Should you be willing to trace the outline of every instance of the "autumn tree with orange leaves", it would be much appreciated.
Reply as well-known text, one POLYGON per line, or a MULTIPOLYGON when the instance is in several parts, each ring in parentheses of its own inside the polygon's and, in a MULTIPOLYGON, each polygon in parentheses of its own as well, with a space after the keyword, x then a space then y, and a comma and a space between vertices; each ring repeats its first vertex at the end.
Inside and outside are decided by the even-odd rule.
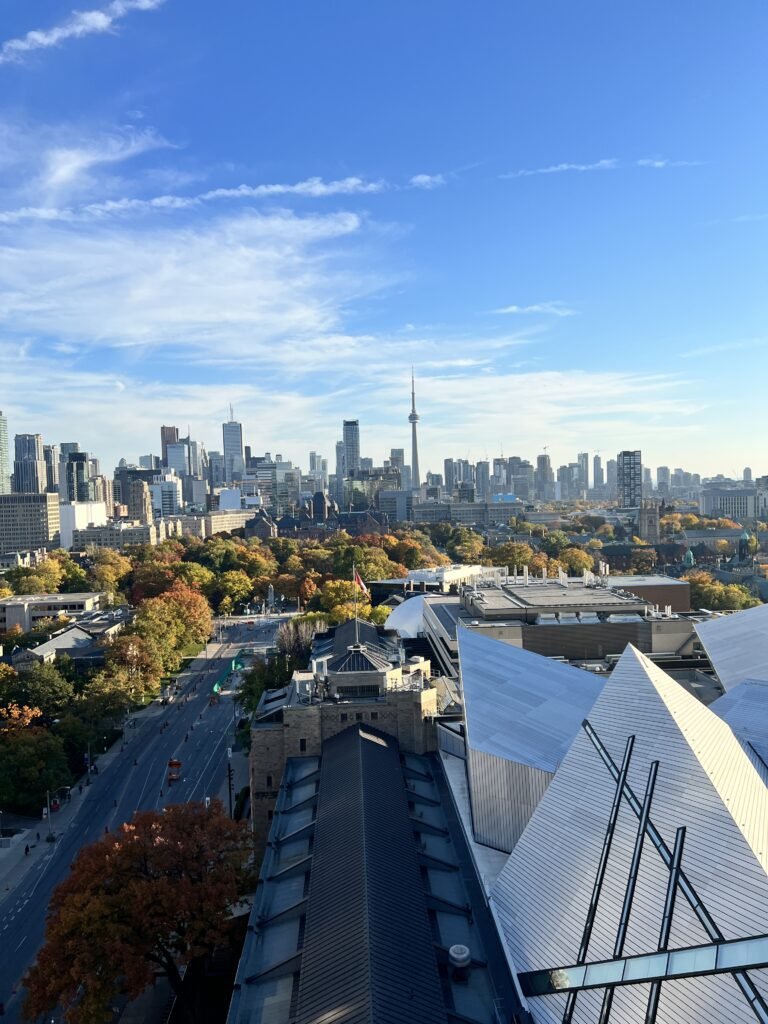
POLYGON ((227 944, 232 912, 245 902, 253 885, 251 844, 246 824, 228 819, 219 800, 206 807, 200 803, 172 805, 163 812, 138 812, 131 822, 80 851, 68 878, 56 888, 50 904, 45 943, 25 981, 29 993, 23 1012, 29 1020, 60 1007, 70 1024, 100 1024, 111 1019, 109 1008, 122 991, 135 998, 159 975, 166 976, 178 1000, 177 1005, 185 1021, 197 1024, 196 1008, 183 987, 180 967, 227 944))

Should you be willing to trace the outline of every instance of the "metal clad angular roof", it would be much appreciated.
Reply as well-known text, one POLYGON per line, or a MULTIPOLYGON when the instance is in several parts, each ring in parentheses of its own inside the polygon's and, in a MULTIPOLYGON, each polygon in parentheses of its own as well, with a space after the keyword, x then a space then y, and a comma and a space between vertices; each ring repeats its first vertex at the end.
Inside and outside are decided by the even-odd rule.
POLYGON ((604 686, 604 679, 480 634, 468 628, 458 630, 460 669, 464 700, 468 742, 475 749, 554 773, 604 686))
POLYGON ((768 680, 768 603, 728 615, 714 617, 695 624, 695 630, 725 690, 730 689, 746 679, 768 680))
POLYGON ((371 728, 355 726, 324 742, 312 866, 296 1018, 298 1024, 445 1024, 446 1012, 444 1006, 396 740, 371 728))
MULTIPOLYGON (((636 736, 628 780, 634 791, 642 797, 650 762, 661 762, 650 817, 670 848, 678 826, 687 826, 683 868, 726 940, 764 932, 768 913, 768 807, 767 772, 761 773, 727 725, 681 686, 631 647, 626 650, 587 718, 615 762, 620 764, 628 735, 636 736)), ((616 785, 584 730, 580 731, 499 877, 491 895, 511 961, 522 971, 576 963, 616 785)), ((731 976, 723 975, 664 983, 657 1024, 725 1024, 752 1019, 749 1008, 731 976)), ((637 831, 637 818, 622 801, 588 954, 588 961, 611 958, 637 831)), ((651 843, 645 841, 625 949, 629 955, 656 950, 669 872, 651 843)), ((678 895, 669 947, 679 948, 707 941, 706 932, 683 897, 678 895)), ((631 986, 618 993, 610 1019, 622 1024, 644 1020, 648 988, 631 986)), ((530 1000, 535 1024, 561 1024, 565 997, 557 996, 530 1000)), ((591 1024, 598 1016, 602 993, 580 994, 573 1024, 591 1024)), ((765 994, 766 971, 749 974, 765 994)))

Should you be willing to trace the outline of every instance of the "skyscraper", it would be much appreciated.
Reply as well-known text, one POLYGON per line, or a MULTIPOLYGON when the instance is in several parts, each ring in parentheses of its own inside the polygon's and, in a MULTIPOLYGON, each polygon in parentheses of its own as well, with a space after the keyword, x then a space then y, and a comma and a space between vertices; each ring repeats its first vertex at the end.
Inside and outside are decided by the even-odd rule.
POLYGON ((598 490, 604 486, 604 475, 601 457, 596 454, 593 458, 593 487, 598 490))
POLYGON ((223 452, 227 482, 231 483, 242 478, 245 464, 244 459, 242 429, 242 424, 234 420, 232 406, 230 406, 230 420, 222 424, 223 436, 223 452))
POLYGON ((360 471, 360 447, 359 420, 343 420, 343 427, 344 459, 345 462, 344 472, 347 479, 360 471))
POLYGON ((163 425, 161 428, 161 458, 163 466, 167 466, 167 450, 168 444, 174 444, 178 442, 179 436, 178 428, 174 426, 167 426, 163 425))
POLYGON ((578 472, 579 478, 579 487, 582 492, 586 492, 589 488, 589 456, 587 452, 578 453, 577 460, 579 468, 578 472))
POLYGON ((637 450, 626 450, 619 453, 617 457, 617 482, 618 502, 621 507, 639 507, 642 499, 642 485, 643 479, 641 451, 637 450))
POLYGON ((58 445, 44 445, 44 459, 46 466, 46 491, 50 493, 59 493, 60 467, 60 450, 58 445))
POLYGON ((88 454, 84 452, 70 452, 67 457, 64 477, 61 483, 61 493, 63 498, 70 502, 81 502, 90 500, 89 478, 90 479, 88 454))
POLYGON ((418 455, 417 428, 419 417, 416 411, 415 402, 415 379, 412 371, 412 408, 409 416, 409 420, 412 430, 412 447, 411 470, 411 484, 414 489, 420 488, 420 475, 418 455))
POLYGON ((0 494, 6 494, 11 493, 10 465, 9 452, 8 427, 7 419, 0 410, 0 494))
POLYGON ((15 436, 15 454, 13 480, 13 492, 27 494, 40 494, 45 493, 47 480, 44 456, 42 434, 21 434, 15 436))

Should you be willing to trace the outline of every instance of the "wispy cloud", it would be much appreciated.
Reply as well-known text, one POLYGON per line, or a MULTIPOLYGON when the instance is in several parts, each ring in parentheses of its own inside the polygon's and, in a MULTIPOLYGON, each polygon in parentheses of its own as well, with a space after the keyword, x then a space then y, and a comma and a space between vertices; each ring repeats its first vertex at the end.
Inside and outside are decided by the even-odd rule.
POLYGON ((620 165, 619 159, 610 158, 602 159, 592 163, 561 163, 533 169, 522 169, 502 174, 500 178, 509 179, 540 175, 547 175, 574 172, 608 171, 617 169, 620 165))
POLYGON ((653 158, 644 158, 636 161, 636 166, 645 168, 658 169, 686 167, 695 167, 704 165, 702 161, 692 160, 672 160, 665 158, 655 157, 653 158))
MULTIPOLYGON (((0 224, 14 224, 25 221, 56 221, 73 222, 78 220, 99 219, 113 215, 159 211, 190 210, 221 201, 258 200, 281 197, 318 198, 377 194, 397 188, 384 180, 369 180, 358 177, 327 181, 319 177, 312 177, 295 183, 268 183, 256 185, 243 184, 233 187, 219 187, 194 195, 165 194, 148 198, 124 197, 87 203, 76 206, 25 206, 0 212, 0 224)), ((102 148, 57 150, 55 158, 51 159, 44 183, 50 186, 71 182, 88 168, 96 165, 125 160, 149 149, 170 145, 151 132, 145 132, 122 145, 107 146, 102 148)))
POLYGON ((411 177, 409 183, 412 188, 429 190, 437 188, 446 184, 446 180, 443 174, 418 174, 411 177))
POLYGON ((570 308, 560 301, 551 301, 523 306, 513 304, 494 310, 495 313, 508 315, 519 314, 533 314, 550 315, 558 317, 567 317, 576 315, 576 310, 570 308))
POLYGON ((26 54, 38 50, 56 47, 69 40, 112 31, 117 23, 133 11, 151 11, 160 7, 166 0, 113 0, 106 7, 84 11, 73 11, 68 20, 61 24, 45 30, 32 30, 22 37, 5 41, 0 47, 0 64, 17 63, 21 62, 26 54))
POLYGON ((173 148, 171 144, 151 128, 139 132, 131 130, 105 136, 82 145, 52 148, 45 156, 45 168, 41 180, 42 188, 57 190, 71 185, 93 168, 102 165, 117 164, 147 152, 165 148, 173 148))
POLYGON ((662 157, 640 158, 633 161, 622 161, 616 158, 603 159, 590 163, 577 163, 567 162, 531 169, 520 169, 499 175, 503 179, 512 179, 524 177, 569 173, 582 173, 600 171, 612 171, 634 167, 654 169, 658 169, 701 166, 702 161, 680 160, 673 160, 662 157))
POLYGON ((749 339, 737 340, 699 347, 680 353, 680 358, 690 358, 741 350, 765 347, 768 343, 768 338, 760 337, 749 339))
POLYGON ((0 320, 5 336, 52 338, 64 343, 84 347, 175 349, 184 344, 191 359, 268 360, 273 351, 295 360, 312 339, 338 333, 343 306, 380 288, 386 280, 340 259, 335 243, 361 234, 365 221, 349 212, 300 217, 286 210, 261 215, 251 211, 195 225, 180 226, 167 220, 155 225, 31 223, 14 228, 12 246, 0 247, 0 320))
POLYGON ((732 223, 754 223, 768 221, 768 213, 756 213, 754 214, 743 214, 732 218, 732 223))

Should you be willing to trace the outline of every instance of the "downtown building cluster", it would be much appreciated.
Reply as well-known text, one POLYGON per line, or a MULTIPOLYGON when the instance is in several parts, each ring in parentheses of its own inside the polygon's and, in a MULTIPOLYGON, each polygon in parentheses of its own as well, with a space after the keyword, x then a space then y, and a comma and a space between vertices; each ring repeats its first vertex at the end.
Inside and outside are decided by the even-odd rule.
POLYGON ((331 473, 328 459, 310 450, 307 471, 280 454, 257 454, 244 440, 243 424, 231 414, 221 427, 221 447, 210 449, 174 424, 159 427, 159 454, 142 454, 135 463, 122 458, 111 476, 102 469, 99 458, 73 441, 46 444, 40 433, 10 435, 7 418, 0 412, 0 556, 59 546, 82 549, 91 545, 118 548, 137 543, 156 543, 168 537, 186 534, 202 537, 258 520, 257 530, 266 536, 332 528, 383 529, 394 523, 452 523, 487 529, 551 503, 589 502, 600 507, 637 510, 671 501, 713 517, 729 517, 743 523, 768 517, 768 476, 754 478, 747 467, 738 481, 720 477, 707 480, 682 468, 646 467, 639 450, 625 450, 603 462, 602 453, 580 452, 572 462, 555 467, 546 449, 532 461, 519 455, 470 462, 461 458, 445 458, 441 472, 420 472, 415 385, 412 378, 410 414, 411 448, 393 447, 379 465, 362 451, 360 420, 344 419, 331 473))

